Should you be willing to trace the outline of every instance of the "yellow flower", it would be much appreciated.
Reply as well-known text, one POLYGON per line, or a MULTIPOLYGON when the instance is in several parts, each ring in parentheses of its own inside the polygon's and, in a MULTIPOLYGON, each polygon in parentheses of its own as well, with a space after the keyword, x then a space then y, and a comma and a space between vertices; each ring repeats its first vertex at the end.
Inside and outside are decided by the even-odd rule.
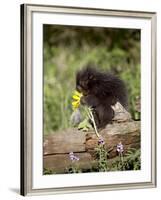
POLYGON ((79 91, 74 91, 73 97, 72 95, 73 100, 72 104, 73 110, 77 109, 80 105, 80 100, 82 96, 82 93, 77 92, 79 91))

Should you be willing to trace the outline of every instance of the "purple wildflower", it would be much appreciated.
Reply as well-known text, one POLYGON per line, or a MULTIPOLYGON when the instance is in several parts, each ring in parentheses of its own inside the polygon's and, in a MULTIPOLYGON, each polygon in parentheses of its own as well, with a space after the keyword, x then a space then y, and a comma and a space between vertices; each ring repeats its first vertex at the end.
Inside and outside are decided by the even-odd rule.
POLYGON ((122 143, 120 142, 121 143, 117 144, 117 152, 121 154, 122 152, 123 154, 124 148, 124 147, 122 143))
POLYGON ((70 152, 69 155, 70 160, 74 162, 75 161, 79 161, 79 157, 75 156, 73 152, 70 152))
POLYGON ((103 139, 104 138, 99 138, 98 143, 100 145, 104 145, 105 143, 103 139))

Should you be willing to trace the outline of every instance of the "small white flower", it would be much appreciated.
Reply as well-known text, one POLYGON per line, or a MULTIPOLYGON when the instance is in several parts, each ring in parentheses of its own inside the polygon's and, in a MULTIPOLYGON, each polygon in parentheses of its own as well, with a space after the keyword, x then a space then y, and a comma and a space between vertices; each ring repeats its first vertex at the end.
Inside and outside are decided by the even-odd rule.
POLYGON ((73 161, 79 161, 79 157, 75 156, 73 152, 70 152, 69 155, 70 160, 73 161))
POLYGON ((118 153, 123 153, 124 149, 124 147, 122 143, 120 142, 121 143, 117 144, 117 149, 116 149, 118 153))

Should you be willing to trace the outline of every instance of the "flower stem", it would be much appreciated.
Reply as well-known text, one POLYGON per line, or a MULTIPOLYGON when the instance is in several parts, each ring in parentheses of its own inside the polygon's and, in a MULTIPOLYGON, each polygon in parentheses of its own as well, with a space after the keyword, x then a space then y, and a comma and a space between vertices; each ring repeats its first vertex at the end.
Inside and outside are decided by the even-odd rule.
POLYGON ((88 116, 91 120, 93 124, 95 132, 98 138, 100 137, 99 133, 98 132, 94 118, 91 108, 87 108, 86 111, 88 116))

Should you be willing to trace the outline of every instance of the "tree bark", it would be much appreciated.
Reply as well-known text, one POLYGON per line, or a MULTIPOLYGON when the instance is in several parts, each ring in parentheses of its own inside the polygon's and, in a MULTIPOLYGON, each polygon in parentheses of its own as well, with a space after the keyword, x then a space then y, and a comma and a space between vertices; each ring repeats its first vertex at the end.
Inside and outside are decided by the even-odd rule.
MULTIPOLYGON (((98 144, 98 138, 94 132, 95 131, 85 132, 79 131, 73 128, 74 129, 68 129, 64 131, 57 132, 44 137, 43 150, 43 164, 44 168, 48 169, 52 169, 56 173, 65 173, 71 166, 73 164, 69 157, 69 153, 72 152, 78 157, 79 157, 79 161, 77 163, 82 170, 87 171, 95 167, 97 163, 95 159, 95 149, 98 144)), ((129 148, 136 148, 136 149, 140 148, 140 121, 128 121, 120 123, 115 122, 106 126, 106 128, 99 132, 105 143, 104 146, 108 154, 108 159, 114 159, 118 154, 116 147, 119 142, 123 143, 124 149, 125 154, 129 148)))

